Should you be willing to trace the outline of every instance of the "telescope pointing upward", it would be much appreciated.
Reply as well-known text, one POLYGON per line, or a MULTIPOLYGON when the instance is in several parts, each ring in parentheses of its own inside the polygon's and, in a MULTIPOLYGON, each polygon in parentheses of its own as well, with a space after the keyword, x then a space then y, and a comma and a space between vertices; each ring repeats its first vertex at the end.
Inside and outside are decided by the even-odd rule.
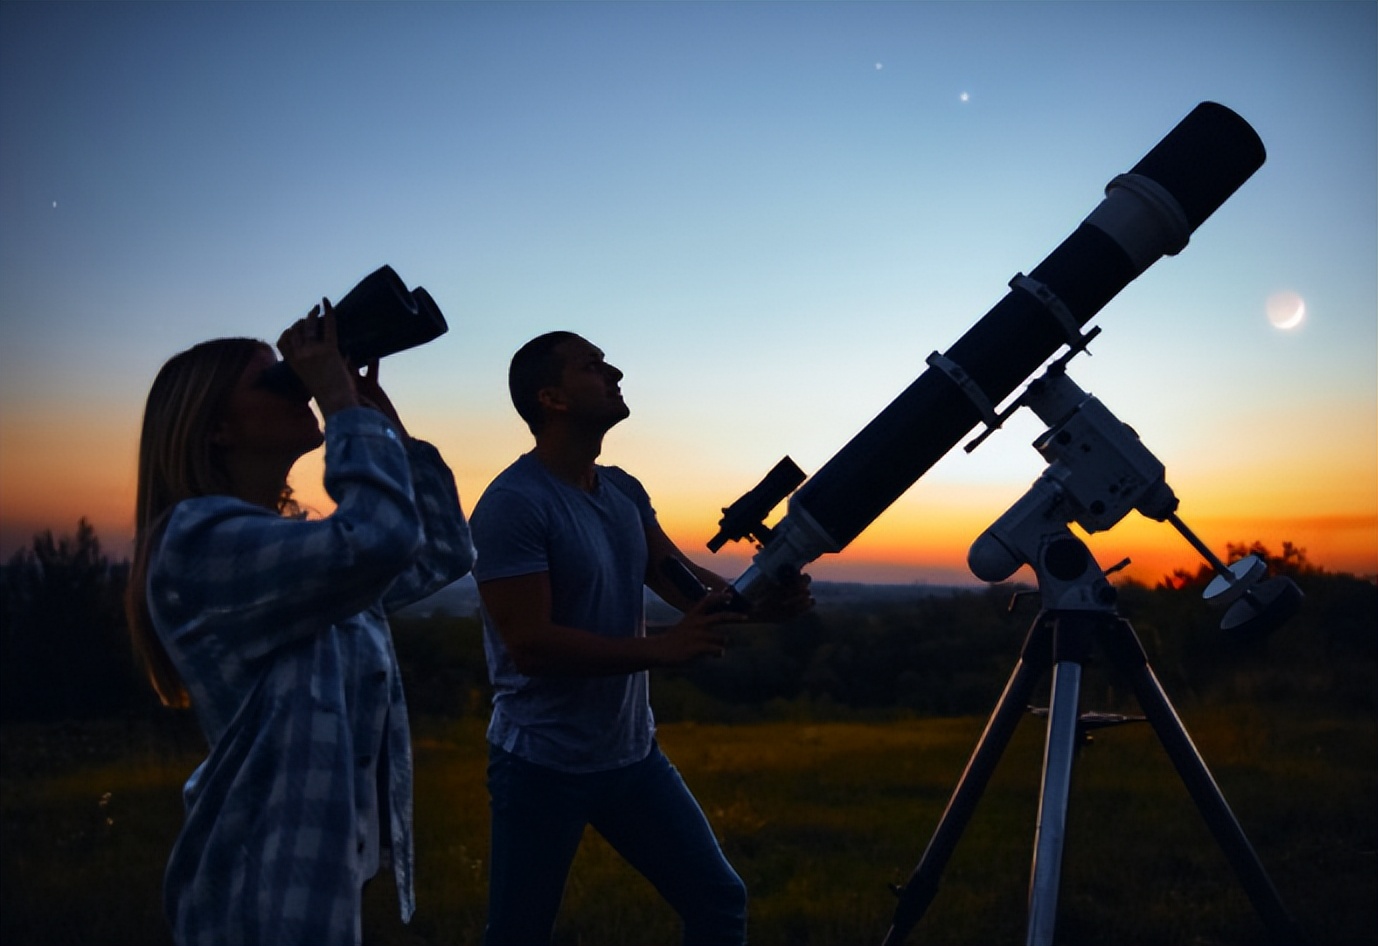
POLYGON ((780 577, 797 571, 822 554, 840 552, 945 454, 980 423, 998 427, 997 406, 1065 344, 1077 349, 1086 343, 1080 329, 1121 290, 1161 257, 1182 251, 1193 232, 1265 162, 1265 148, 1254 130, 1229 108, 1208 101, 1197 106, 1132 169, 1109 182, 1105 197, 1079 227, 1028 275, 1015 275, 1010 292, 944 354, 933 353, 924 372, 791 496, 784 519, 768 530, 760 521, 798 480, 784 477, 785 490, 764 498, 759 487, 728 510, 709 548, 750 536, 765 539, 751 566, 733 585, 746 598, 758 598, 780 577))

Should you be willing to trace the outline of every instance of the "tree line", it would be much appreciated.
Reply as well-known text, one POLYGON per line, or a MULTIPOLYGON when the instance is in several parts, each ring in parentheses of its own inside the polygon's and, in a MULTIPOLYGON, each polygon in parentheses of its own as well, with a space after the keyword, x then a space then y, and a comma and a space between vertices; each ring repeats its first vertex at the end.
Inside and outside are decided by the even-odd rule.
MULTIPOLYGON (((868 594, 863 586, 845 597, 820 595, 820 607, 786 624, 735 628, 727 657, 653 675, 653 703, 661 720, 748 721, 769 718, 858 718, 879 716, 985 714, 994 704, 1015 664, 1037 600, 1016 585, 936 593, 918 587, 868 594)), ((1154 586, 1120 583, 1117 609, 1134 627, 1158 676, 1175 701, 1210 698, 1323 700, 1356 711, 1373 712, 1378 692, 1378 584, 1352 575, 1328 572, 1309 562, 1304 551, 1286 542, 1277 556, 1257 544, 1230 546, 1229 561, 1254 551, 1269 560, 1271 572, 1293 578, 1306 596, 1298 613, 1266 639, 1241 638, 1219 630, 1220 614, 1201 601, 1211 570, 1176 571, 1154 586)), ((0 568, 0 719, 6 722, 137 716, 162 712, 133 660, 121 606, 129 565, 106 556, 93 527, 83 518, 72 535, 58 537, 44 531, 0 568)), ((393 619, 396 648, 414 715, 486 716, 490 696, 479 617, 438 612, 393 619)), ((1129 693, 1110 673, 1097 674, 1093 657, 1083 688, 1085 708, 1123 709, 1129 693)))

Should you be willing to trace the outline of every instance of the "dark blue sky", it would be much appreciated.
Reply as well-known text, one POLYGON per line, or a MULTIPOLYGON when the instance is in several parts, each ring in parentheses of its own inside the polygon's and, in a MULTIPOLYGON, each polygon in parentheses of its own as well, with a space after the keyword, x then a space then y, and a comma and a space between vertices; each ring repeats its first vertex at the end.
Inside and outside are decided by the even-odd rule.
MULTIPOLYGON (((338 296, 383 261, 433 292, 454 328, 443 340, 385 365, 398 400, 452 459, 468 502, 527 441, 505 398, 505 362, 526 337, 557 326, 586 333, 624 370, 634 418, 608 441, 608 458, 642 475, 685 546, 711 534, 719 511, 787 452, 813 471, 1002 296, 1009 277, 1037 265, 1099 201, 1105 183, 1131 166, 1201 100, 1221 101, 1250 121, 1268 146, 1269 162, 1171 259, 1160 261, 1102 313, 1103 336, 1073 374, 1146 438, 1188 506, 1273 539, 1364 550, 1378 569, 1378 316, 1378 69, 1375 3, 454 3, 153 4, 4 2, 0 9, 0 531, 6 551, 36 524, 60 526, 84 513, 115 538, 132 522, 133 442, 148 381, 168 355, 208 336, 242 333, 270 338, 323 294, 338 296), (1305 300, 1305 320, 1289 332, 1269 324, 1267 300, 1285 291, 1305 300)), ((973 456, 950 456, 876 524, 876 541, 847 560, 936 568, 1017 497, 1041 469, 1029 421, 993 438, 973 456)))

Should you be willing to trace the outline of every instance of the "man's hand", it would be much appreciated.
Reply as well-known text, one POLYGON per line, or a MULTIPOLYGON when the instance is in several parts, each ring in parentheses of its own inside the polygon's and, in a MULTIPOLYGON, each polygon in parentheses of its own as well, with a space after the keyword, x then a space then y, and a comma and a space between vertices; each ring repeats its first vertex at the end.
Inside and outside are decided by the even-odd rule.
POLYGON ((727 609, 732 591, 728 588, 709 593, 683 614, 681 620, 666 631, 649 639, 655 648, 656 665, 666 667, 680 666, 703 656, 724 656, 728 643, 726 628, 722 625, 746 622, 747 616, 727 609))

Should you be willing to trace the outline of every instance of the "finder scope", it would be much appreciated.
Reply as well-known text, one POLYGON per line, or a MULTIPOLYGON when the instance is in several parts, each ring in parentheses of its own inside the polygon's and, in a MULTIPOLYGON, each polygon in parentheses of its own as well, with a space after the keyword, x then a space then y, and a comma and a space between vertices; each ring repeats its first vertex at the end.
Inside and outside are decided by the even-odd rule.
POLYGON ((1010 292, 945 353, 930 355, 927 369, 790 497, 786 513, 733 587, 748 598, 756 598, 782 575, 798 570, 819 555, 842 550, 960 440, 982 421, 993 428, 1001 422, 995 408, 1065 344, 1079 350, 1085 343, 1080 328, 1127 285, 1161 257, 1182 251, 1193 232, 1265 162, 1265 149, 1257 134, 1240 116, 1222 105, 1205 101, 1196 107, 1128 172, 1109 181, 1103 200, 1066 240, 1026 276, 1018 273, 1010 282, 1010 292))

